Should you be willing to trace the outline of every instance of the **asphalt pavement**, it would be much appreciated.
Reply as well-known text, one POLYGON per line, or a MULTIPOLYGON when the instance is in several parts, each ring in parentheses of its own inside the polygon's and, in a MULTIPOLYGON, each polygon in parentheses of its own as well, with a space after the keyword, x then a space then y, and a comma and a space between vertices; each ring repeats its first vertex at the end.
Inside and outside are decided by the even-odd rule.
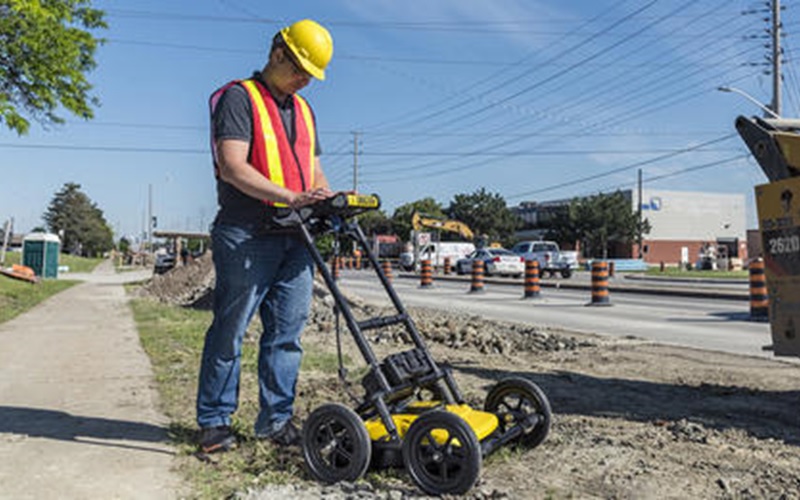
POLYGON ((157 393, 149 360, 142 349, 123 284, 148 278, 150 271, 116 273, 110 261, 105 261, 91 274, 65 273, 62 278, 84 281, 54 296, 25 313, 0 325, 0 483, 0 498, 119 499, 166 499, 180 497, 181 481, 173 471, 175 452, 168 443, 167 420, 157 409, 157 393))
MULTIPOLYGON (((749 284, 747 280, 735 279, 693 278, 689 279, 652 276, 643 276, 639 273, 618 273, 608 278, 608 286, 610 293, 630 293, 705 298, 713 298, 749 301, 749 284)), ((588 290, 592 289, 591 274, 587 272, 578 272, 568 279, 557 276, 540 278, 540 287, 588 290)), ((523 287, 524 279, 496 276, 486 276, 483 281, 487 283, 523 287)), ((459 276, 454 274, 446 275, 439 273, 434 276, 435 280, 470 282, 472 276, 466 275, 459 276)), ((399 277, 420 280, 419 274, 400 272, 399 277)))

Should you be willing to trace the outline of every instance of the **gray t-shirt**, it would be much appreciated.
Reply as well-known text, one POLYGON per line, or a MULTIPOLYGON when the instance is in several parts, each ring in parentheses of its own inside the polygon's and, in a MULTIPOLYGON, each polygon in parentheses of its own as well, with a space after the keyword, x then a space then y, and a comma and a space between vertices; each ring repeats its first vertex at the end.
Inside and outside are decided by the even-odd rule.
MULTIPOLYGON (((249 95, 241 85, 233 85, 223 93, 216 106, 212 118, 213 135, 217 140, 224 139, 242 140, 251 143, 253 131, 252 107, 249 95)), ((267 206, 260 200, 246 195, 230 184, 218 178, 217 187, 219 210, 216 220, 225 223, 241 223, 246 224, 263 222, 267 206)), ((289 142, 294 147, 295 131, 295 117, 293 101, 290 97, 282 103, 275 100, 289 142)), ((315 152, 318 157, 321 152, 315 126, 315 152)), ((312 109, 312 119, 315 119, 312 109)))

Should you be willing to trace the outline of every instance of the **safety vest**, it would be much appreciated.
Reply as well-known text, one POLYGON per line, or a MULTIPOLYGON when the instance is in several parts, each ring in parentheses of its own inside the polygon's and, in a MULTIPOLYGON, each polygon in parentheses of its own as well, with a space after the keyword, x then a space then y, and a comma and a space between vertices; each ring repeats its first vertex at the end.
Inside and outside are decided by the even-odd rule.
MULTIPOLYGON (((255 169, 275 184, 295 192, 302 192, 310 189, 314 185, 315 143, 316 136, 314 122, 308 102, 298 95, 291 96, 295 119, 295 135, 294 148, 290 143, 276 104, 268 90, 260 83, 253 79, 230 82, 213 93, 210 99, 210 107, 212 115, 221 95, 233 85, 240 84, 247 92, 251 100, 253 131, 250 160, 255 169)), ((214 159, 215 174, 218 175, 218 160, 215 140, 212 127, 211 147, 214 159)), ((286 206, 282 203, 276 203, 264 200, 268 205, 286 206)))

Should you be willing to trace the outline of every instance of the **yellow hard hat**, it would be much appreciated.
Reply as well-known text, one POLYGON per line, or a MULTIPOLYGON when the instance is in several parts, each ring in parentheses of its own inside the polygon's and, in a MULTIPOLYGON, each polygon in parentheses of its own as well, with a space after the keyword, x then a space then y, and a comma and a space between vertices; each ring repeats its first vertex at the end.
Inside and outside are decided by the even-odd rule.
POLYGON ((332 56, 333 50, 333 42, 328 30, 314 21, 308 19, 304 19, 284 28, 280 32, 284 41, 304 69, 314 77, 320 80, 326 79, 324 71, 332 56))

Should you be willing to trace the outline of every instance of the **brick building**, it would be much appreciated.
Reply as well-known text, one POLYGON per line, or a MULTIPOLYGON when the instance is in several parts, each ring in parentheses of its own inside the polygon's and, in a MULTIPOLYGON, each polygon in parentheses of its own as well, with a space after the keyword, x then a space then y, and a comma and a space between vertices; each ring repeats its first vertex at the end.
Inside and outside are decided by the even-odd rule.
MULTIPOLYGON (((747 259, 746 210, 745 194, 717 193, 643 189, 641 206, 643 218, 649 221, 651 228, 650 234, 643 235, 642 255, 646 263, 656 264, 662 262, 673 265, 683 262, 695 263, 702 248, 709 245, 716 247, 719 252, 732 258, 747 259)), ((521 239, 541 237, 545 234, 540 226, 553 218, 555 213, 566 208, 570 199, 540 202, 524 202, 512 209, 525 223, 525 228, 518 235, 521 239)), ((638 244, 611 244, 609 258, 637 258, 639 253, 638 244)), ((637 196, 631 189, 622 192, 631 203, 631 210, 636 210, 637 196)), ((567 248, 574 247, 574 242, 559 242, 567 248)))

